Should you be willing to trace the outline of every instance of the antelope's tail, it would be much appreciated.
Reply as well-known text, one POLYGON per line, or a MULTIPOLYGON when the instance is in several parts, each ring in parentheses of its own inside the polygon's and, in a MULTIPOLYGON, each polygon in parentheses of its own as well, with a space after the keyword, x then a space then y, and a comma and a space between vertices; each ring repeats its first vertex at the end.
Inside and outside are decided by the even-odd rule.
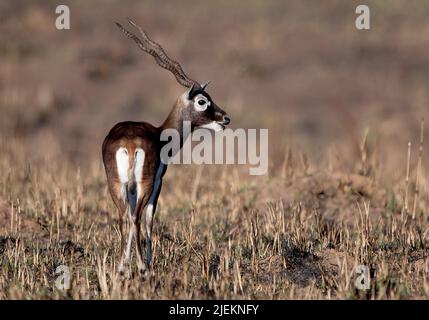
POLYGON ((134 156, 134 158, 130 160, 132 164, 128 172, 128 181, 126 187, 126 191, 128 206, 129 214, 131 217, 135 215, 135 211, 137 200, 137 185, 135 173, 137 159, 138 158, 134 156))

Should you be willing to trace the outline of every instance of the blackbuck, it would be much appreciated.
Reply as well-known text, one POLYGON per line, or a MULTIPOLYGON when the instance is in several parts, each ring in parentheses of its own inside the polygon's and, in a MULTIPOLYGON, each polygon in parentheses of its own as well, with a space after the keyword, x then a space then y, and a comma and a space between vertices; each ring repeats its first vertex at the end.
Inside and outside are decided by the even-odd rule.
POLYGON ((120 24, 115 23, 125 35, 133 40, 141 50, 152 55, 159 66, 170 71, 175 77, 178 83, 187 88, 186 92, 179 96, 171 111, 161 126, 157 127, 145 122, 137 122, 129 121, 116 124, 107 135, 102 146, 102 155, 110 193, 119 213, 119 226, 121 238, 121 259, 119 267, 119 274, 124 275, 125 264, 129 264, 133 239, 135 237, 135 246, 138 271, 144 277, 151 268, 152 252, 152 233, 153 221, 159 195, 161 190, 162 180, 167 168, 167 161, 162 161, 160 153, 162 148, 167 142, 160 139, 162 131, 166 129, 176 129, 180 136, 180 149, 186 139, 182 131, 184 121, 190 122, 192 130, 203 127, 217 131, 222 130, 229 124, 230 119, 222 109, 216 105, 206 90, 207 84, 201 85, 186 75, 179 63, 171 59, 160 45, 149 38, 145 31, 130 19, 129 23, 139 31, 141 39, 127 30, 120 24), (140 224, 143 212, 145 212, 146 254, 145 264, 142 257, 140 224), (126 242, 124 228, 124 219, 128 224, 128 236, 126 242))

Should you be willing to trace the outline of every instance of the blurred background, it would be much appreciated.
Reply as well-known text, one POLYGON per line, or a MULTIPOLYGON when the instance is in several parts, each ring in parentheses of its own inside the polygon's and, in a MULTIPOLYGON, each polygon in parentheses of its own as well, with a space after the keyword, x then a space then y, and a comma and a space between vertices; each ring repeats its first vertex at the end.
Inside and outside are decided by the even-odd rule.
POLYGON ((306 160, 314 166, 324 166, 336 159, 339 166, 354 168, 356 156, 361 156, 359 146, 365 134, 368 153, 374 150, 377 163, 381 164, 383 174, 404 176, 408 141, 419 143, 420 119, 428 114, 429 91, 427 77, 429 73, 429 2, 418 0, 365 1, 371 11, 371 31, 360 31, 355 28, 355 9, 362 1, 260 1, 252 0, 228 1, 128 1, 101 0, 87 1, 60 1, 71 9, 71 29, 59 31, 55 27, 57 1, 11 1, 0 2, 0 132, 3 145, 13 140, 26 151, 29 162, 63 159, 83 168, 95 162, 101 163, 101 144, 108 131, 115 123, 125 120, 143 120, 159 126, 167 115, 176 98, 184 90, 170 73, 157 66, 151 57, 141 51, 115 27, 113 20, 126 24, 126 17, 131 17, 146 29, 149 35, 163 46, 169 55, 180 62, 189 75, 200 82, 210 80, 209 94, 232 116, 231 128, 269 128, 270 152, 270 174, 275 175, 289 149, 306 155, 306 160))

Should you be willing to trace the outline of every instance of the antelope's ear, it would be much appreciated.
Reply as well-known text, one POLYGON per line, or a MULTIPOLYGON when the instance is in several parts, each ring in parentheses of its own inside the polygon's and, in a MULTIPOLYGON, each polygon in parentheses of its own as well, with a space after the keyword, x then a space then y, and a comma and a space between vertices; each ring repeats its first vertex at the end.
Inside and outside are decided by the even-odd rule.
POLYGON ((191 87, 188 91, 187 96, 188 96, 188 100, 192 100, 196 94, 196 92, 197 92, 199 88, 198 87, 194 82, 191 87))
POLYGON ((205 82, 205 83, 201 85, 201 88, 204 92, 206 88, 210 83, 210 81, 209 81, 205 82))

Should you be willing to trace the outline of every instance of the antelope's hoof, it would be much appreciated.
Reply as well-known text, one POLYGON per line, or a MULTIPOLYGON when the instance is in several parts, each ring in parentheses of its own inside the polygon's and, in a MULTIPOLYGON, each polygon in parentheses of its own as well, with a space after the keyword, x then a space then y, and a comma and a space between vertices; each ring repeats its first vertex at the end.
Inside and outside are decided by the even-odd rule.
POLYGON ((119 273, 118 271, 120 281, 123 282, 126 280, 130 280, 132 277, 132 275, 129 269, 125 269, 127 270, 119 270, 119 273))
POLYGON ((149 269, 145 267, 146 268, 140 268, 139 271, 139 275, 142 281, 144 281, 148 280, 151 274, 150 270, 149 269))

